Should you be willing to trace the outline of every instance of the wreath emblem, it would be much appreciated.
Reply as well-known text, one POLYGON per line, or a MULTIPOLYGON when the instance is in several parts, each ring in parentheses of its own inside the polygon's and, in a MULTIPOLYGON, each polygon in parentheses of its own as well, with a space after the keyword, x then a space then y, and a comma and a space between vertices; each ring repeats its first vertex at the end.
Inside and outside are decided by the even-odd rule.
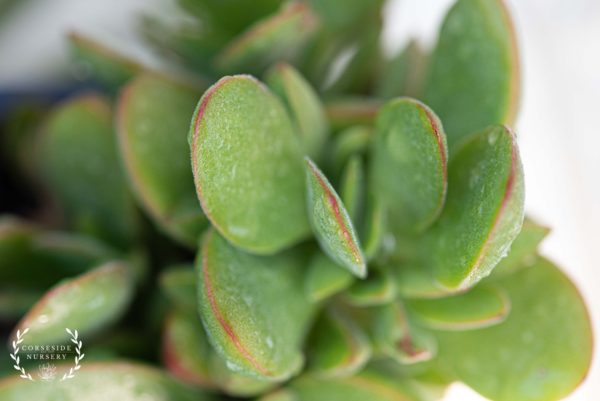
MULTIPOLYGON (((82 351, 83 344, 79 337, 78 331, 66 328, 66 332, 70 335, 70 340, 75 346, 75 352, 74 363, 59 381, 63 381, 74 378, 75 373, 81 368, 80 362, 84 359, 85 355, 82 351)), ((25 335, 29 332, 29 328, 26 328, 22 331, 17 329, 16 338, 12 342, 13 352, 9 354, 14 363, 13 368, 20 372, 19 377, 31 381, 36 381, 20 364, 20 358, 19 353, 21 350, 21 345, 24 340, 25 335)), ((47 381, 47 378, 43 379, 47 381)))

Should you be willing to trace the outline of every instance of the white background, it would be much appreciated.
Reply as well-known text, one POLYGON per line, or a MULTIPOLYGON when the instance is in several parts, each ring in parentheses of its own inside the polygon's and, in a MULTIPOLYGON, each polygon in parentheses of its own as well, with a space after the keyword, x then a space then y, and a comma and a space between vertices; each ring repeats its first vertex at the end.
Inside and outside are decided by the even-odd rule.
MULTIPOLYGON (((543 253, 559 263, 581 289, 590 307, 596 333, 600 332, 600 267, 597 261, 600 247, 600 132, 598 121, 600 114, 600 0, 507 0, 516 25, 522 60, 522 84, 521 113, 517 126, 525 172, 527 193, 526 204, 528 213, 554 229, 542 247, 543 253)), ((63 34, 66 29, 77 29, 103 39, 121 49, 133 51, 141 58, 151 60, 150 56, 129 45, 135 29, 133 19, 136 11, 160 0, 31 0, 7 19, 0 21, 0 89, 34 86, 54 80, 67 57, 63 34)), ((391 52, 402 47, 408 35, 414 35, 428 45, 434 44, 436 28, 452 0, 393 0, 386 9, 385 47, 391 52)), ((600 399, 600 368, 595 354, 593 367, 585 383, 566 400, 572 401, 588 401, 600 399)), ((462 386, 456 385, 449 390, 446 401, 475 401, 483 399, 462 386)))

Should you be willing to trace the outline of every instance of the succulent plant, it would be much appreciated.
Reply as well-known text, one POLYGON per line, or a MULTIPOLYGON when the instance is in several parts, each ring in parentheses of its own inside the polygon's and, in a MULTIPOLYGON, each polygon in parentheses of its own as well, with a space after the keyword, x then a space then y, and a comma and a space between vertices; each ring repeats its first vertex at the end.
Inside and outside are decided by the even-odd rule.
MULTIPOLYGON (((84 63, 97 90, 75 95, 46 112, 27 114, 27 122, 6 125, 5 137, 13 165, 37 196, 35 212, 20 217, 7 215, 0 220, 0 317, 12 331, 5 336, 10 342, 27 330, 25 344, 68 341, 63 328, 75 328, 86 343, 86 358, 72 379, 51 384, 10 377, 10 366, 0 372, 0 400, 213 400, 251 397, 261 401, 439 400, 450 383, 459 381, 494 401, 544 401, 564 398, 584 379, 590 364, 593 337, 585 304, 571 281, 536 249, 549 230, 524 216, 524 177, 516 137, 512 131, 519 93, 518 52, 509 16, 501 0, 457 0, 446 16, 435 48, 428 53, 413 42, 391 59, 379 49, 383 1, 178 0, 179 12, 187 17, 177 25, 147 14, 140 24, 149 44, 171 67, 156 70, 76 33, 69 36, 77 63, 84 63), (340 72, 331 66, 346 57, 340 72)), ((69 364, 57 366, 59 377, 69 364)))

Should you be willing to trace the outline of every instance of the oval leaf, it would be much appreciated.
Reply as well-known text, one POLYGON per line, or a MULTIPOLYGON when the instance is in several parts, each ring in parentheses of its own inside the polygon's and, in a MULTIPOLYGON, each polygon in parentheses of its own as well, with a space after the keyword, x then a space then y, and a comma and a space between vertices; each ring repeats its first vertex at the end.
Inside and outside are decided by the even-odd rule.
POLYGON ((161 229, 176 239, 191 247, 195 247, 202 231, 206 226, 206 219, 197 201, 192 173, 187 158, 189 154, 189 146, 187 140, 190 119, 200 95, 197 91, 154 75, 146 74, 138 77, 125 88, 120 96, 118 110, 118 129, 120 150, 129 179, 140 203, 161 229))
POLYGON ((523 219, 524 188, 522 167, 514 136, 508 129, 502 126, 493 126, 472 137, 458 150, 449 166, 449 189, 445 208, 439 220, 428 234, 432 242, 422 241, 425 246, 424 252, 432 259, 434 278, 443 286, 452 290, 466 289, 488 275, 495 266, 508 252, 512 242, 520 231, 523 219))
POLYGON ((392 227, 402 232, 423 230, 433 223, 441 211, 444 203, 447 185, 447 161, 446 138, 439 119, 427 106, 413 99, 401 98, 387 103, 378 114, 375 133, 372 159, 371 178, 377 191, 381 194, 382 200, 387 207, 392 227))
POLYGON ((131 242, 134 231, 135 212, 133 202, 129 193, 116 148, 116 141, 113 129, 113 117, 108 100, 98 95, 88 94, 71 100, 60 106, 50 115, 41 138, 40 155, 40 171, 50 191, 57 196, 72 226, 81 231, 123 247, 131 242))
POLYGON ((313 229, 321 247, 332 259, 349 270, 358 277, 365 278, 367 273, 365 259, 362 251, 350 217, 339 197, 325 176, 311 160, 306 158, 307 183, 308 193, 309 216, 313 229))
POLYGON ((510 300, 504 291, 500 288, 492 286, 478 286, 465 293, 440 299, 420 300, 407 301, 407 305, 417 319, 426 326, 441 330, 466 330, 487 327, 502 322, 510 312, 510 300))
POLYGON ((271 89, 281 97, 287 106, 300 134, 300 138, 308 155, 315 160, 320 160, 323 148, 327 140, 329 132, 328 122, 322 105, 318 95, 315 91, 300 73, 291 66, 287 64, 281 63, 271 70, 267 77, 267 81, 271 89))
POLYGON ((26 344, 41 344, 65 341, 68 337, 65 332, 65 328, 77 329, 84 336, 91 334, 109 325, 122 315, 130 301, 134 287, 134 279, 129 265, 122 262, 109 262, 89 272, 75 278, 63 281, 47 292, 31 309, 14 330, 13 337, 17 330, 29 329, 25 340, 26 344))
POLYGON ((230 368, 258 378, 274 381, 285 380, 300 369, 303 361, 300 349, 313 309, 304 296, 301 286, 296 285, 302 280, 305 261, 301 253, 297 251, 267 257, 250 255, 233 247, 213 230, 204 237, 201 253, 197 260, 198 278, 199 310, 211 342, 215 348, 226 360, 230 368))
POLYGON ((288 60, 297 54, 316 27, 316 20, 310 9, 306 4, 299 2, 294 2, 283 6, 281 10, 276 13, 257 22, 226 46, 216 58, 215 62, 217 69, 226 73, 237 73, 245 71, 258 72, 276 61, 288 60))
POLYGON ((291 245, 307 236, 309 229, 304 200, 304 189, 301 152, 293 127, 281 102, 261 84, 249 76, 224 77, 206 92, 199 104, 194 117, 189 138, 192 151, 192 163, 197 193, 204 211, 217 230, 232 243, 241 248, 257 253, 273 253, 291 245))
POLYGON ((352 222, 356 225, 360 224, 363 213, 365 192, 365 174, 362 159, 358 156, 353 156, 348 162, 341 178, 340 189, 340 196, 343 203, 345 205, 352 222))
MULTIPOLYGON (((80 401, 84 399, 90 399, 90 395, 99 400, 144 401, 150 398, 154 401, 210 401, 213 397, 183 385, 154 367, 126 362, 98 362, 96 363, 83 363, 72 379, 50 383, 42 380, 31 382, 17 377, 7 378, 0 381, 0 399, 7 400, 25 400, 52 401, 56 400, 67 401, 80 401)), ((65 366, 56 369, 62 374, 65 366)))
POLYGON ((352 305, 359 306, 372 306, 385 304, 394 300, 397 295, 397 289, 394 281, 388 271, 381 269, 371 269, 369 276, 366 280, 357 282, 345 292, 344 297, 345 301, 352 305))
POLYGON ((590 321, 584 302, 572 282, 549 261, 541 259, 534 266, 520 270, 499 282, 507 291, 512 303, 511 312, 503 323, 492 327, 464 332, 439 332, 440 357, 459 379, 486 397, 498 401, 542 401, 563 399, 581 383, 590 366, 593 340, 590 321))
POLYGON ((162 291, 173 305, 185 310, 195 310, 197 305, 196 286, 196 275, 192 265, 183 265, 169 268, 161 273, 159 277, 159 283, 162 291))
POLYGON ((503 1, 497 0, 459 0, 449 11, 442 26, 436 48, 432 55, 429 76, 426 82, 424 100, 439 114, 448 135, 448 142, 451 149, 463 138, 491 124, 511 124, 516 116, 519 84, 518 53, 511 22, 503 1))

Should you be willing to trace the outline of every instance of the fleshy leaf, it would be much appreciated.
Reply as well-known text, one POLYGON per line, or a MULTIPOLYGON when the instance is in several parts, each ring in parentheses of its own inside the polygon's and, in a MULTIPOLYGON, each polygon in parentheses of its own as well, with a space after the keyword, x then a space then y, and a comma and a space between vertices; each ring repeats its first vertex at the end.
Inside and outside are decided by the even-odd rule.
POLYGON ((264 393, 273 387, 275 383, 267 381, 260 381, 254 378, 229 370, 224 361, 211 347, 201 322, 196 312, 185 312, 175 311, 170 315, 165 328, 163 344, 163 359, 167 367, 173 375, 186 382, 208 389, 218 390, 233 396, 252 396, 264 393))
POLYGON ((437 116, 424 103, 408 98, 400 98, 387 103, 378 114, 374 140, 371 171, 371 179, 387 208, 389 217, 392 221, 392 228, 405 232, 422 231, 433 223, 440 213, 444 204, 447 185, 447 154, 445 133, 437 116))
POLYGON ((466 330, 487 327, 502 322, 510 312, 510 301, 505 292, 500 287, 492 286, 477 286, 466 293, 439 299, 424 299, 407 301, 407 307, 421 323, 434 329, 445 330, 466 330))
POLYGON ((65 328, 77 329, 82 336, 89 335, 111 324, 123 314, 131 299, 135 283, 130 266, 123 262, 116 261, 106 263, 89 272, 72 279, 62 281, 46 293, 30 310, 27 314, 18 324, 14 331, 30 329, 24 343, 31 344, 37 344, 66 341, 68 337, 65 333, 65 328))
POLYGON ((9 287, 0 286, 0 321, 10 321, 21 318, 36 302, 43 294, 41 290, 25 288, 21 288, 13 286, 9 287))
POLYGON ((135 211, 132 199, 128 190, 118 155, 113 127, 113 116, 107 99, 95 94, 86 94, 68 101, 51 113, 45 127, 40 144, 40 171, 49 190, 56 195, 72 226, 81 231, 120 246, 124 246, 130 243, 134 233, 135 211))
POLYGON ((541 258, 534 266, 523 269, 499 281, 507 291, 512 303, 511 312, 503 323, 492 327, 464 332, 437 332, 440 345, 440 356, 457 377, 485 397, 499 401, 543 401, 563 399, 581 383, 590 366, 593 340, 590 319, 583 300, 571 281, 552 263, 541 258))
POLYGON ((330 379, 320 378, 310 375, 304 375, 291 383, 286 390, 293 395, 293 400, 302 401, 422 401, 423 399, 413 382, 405 378, 389 375, 371 368, 368 368, 358 374, 350 377, 330 379))
POLYGON ((196 310, 197 303, 196 292, 196 273, 191 265, 184 265, 171 267, 162 272, 159 277, 159 282, 161 289, 172 304, 183 310, 196 310))
POLYGON ((310 230, 306 214, 304 181, 301 150, 292 125, 282 103, 264 86, 249 76, 224 77, 208 90, 201 99, 192 122, 189 141, 192 151, 192 163, 197 193, 204 211, 216 229, 233 244, 246 250, 261 254, 273 253, 294 244, 309 234, 310 230))
POLYGON ((218 54, 215 60, 216 68, 226 73, 238 73, 246 71, 258 72, 274 62, 293 58, 301 49, 316 27, 316 20, 310 9, 306 4, 299 2, 293 2, 284 6, 278 12, 255 23, 239 36, 233 40, 218 54))
POLYGON ((391 99, 395 97, 402 96, 420 97, 421 94, 427 57, 424 51, 416 40, 411 40, 406 47, 385 64, 379 79, 376 90, 377 95, 384 99, 391 99))
POLYGON ((116 89, 123 85, 130 79, 145 69, 141 64, 123 55, 88 37, 83 36, 79 33, 72 32, 69 36, 69 39, 73 54, 78 62, 81 63, 81 69, 89 74, 97 81, 111 89, 116 89))
POLYGON ((308 358, 309 368, 320 377, 340 377, 351 376, 360 370, 368 361, 371 355, 370 343, 366 334, 347 314, 340 310, 333 308, 327 308, 319 318, 313 327, 308 347, 308 358))
POLYGON ((180 380, 207 389, 216 389, 217 385, 214 380, 211 373, 211 356, 213 352, 204 332, 202 325, 196 313, 192 313, 175 310, 167 317, 163 334, 162 351, 162 361, 171 374, 180 380))
POLYGON ((392 358, 402 364, 412 364, 429 360, 435 356, 437 351, 437 343, 431 334, 411 324, 409 320, 403 305, 399 302, 393 302, 374 308, 372 314, 372 336, 376 349, 380 352, 392 358))
MULTIPOLYGON (((83 362, 75 373, 72 379, 50 383, 40 380, 33 382, 16 377, 10 377, 0 381, 0 399, 4 400, 71 401, 79 401, 92 398, 100 400, 144 401, 150 398, 154 401, 206 401, 213 400, 212 396, 186 386, 168 376, 162 371, 150 366, 125 362, 103 362, 89 363, 83 362)), ((57 366, 57 372, 61 375, 68 372, 68 365, 57 366)))
POLYGON ((366 186, 364 168, 362 160, 359 156, 353 156, 348 162, 341 178, 340 189, 340 196, 343 203, 345 205, 352 222, 357 226, 361 220, 364 205, 365 187, 366 186))
POLYGON ((312 158, 316 160, 320 160, 322 155, 322 151, 328 137, 329 131, 328 123, 323 106, 317 93, 310 85, 300 73, 288 64, 280 63, 271 70, 267 77, 267 82, 272 90, 281 97, 288 108, 293 120, 298 128, 298 132, 307 154, 312 158))
POLYGON ((488 279, 493 279, 502 278, 513 273, 522 268, 528 267, 534 264, 538 260, 537 250, 538 246, 541 242, 548 234, 550 229, 540 225, 528 218, 525 218, 521 231, 515 239, 512 244, 508 255, 499 262, 488 279))
POLYGON ((76 274, 82 273, 101 262, 114 258, 116 255, 114 251, 95 239, 82 236, 77 234, 45 231, 22 220, 9 216, 3 216, 0 220, 0 282, 23 288, 45 290, 62 278, 76 274))
POLYGON ((397 295, 397 291, 395 283, 388 271, 384 269, 371 269, 366 280, 357 282, 344 293, 344 298, 349 304, 357 306, 372 306, 385 304, 393 301, 397 295))
POLYGON ((349 215, 337 194, 325 176, 311 160, 306 158, 306 167, 309 217, 315 234, 323 251, 335 261, 349 270, 358 277, 365 278, 367 273, 366 263, 353 225, 349 215))
POLYGON ((523 219, 524 188, 522 167, 514 135, 504 126, 491 126, 480 133, 472 136, 458 150, 449 165, 449 179, 446 205, 437 223, 428 233, 430 241, 423 241, 424 251, 432 261, 434 278, 443 286, 452 290, 466 289, 488 275, 495 266, 508 252, 512 242, 520 231, 523 219))
POLYGON ((300 348, 314 309, 303 294, 301 282, 306 262, 301 251, 290 251, 272 256, 257 256, 245 253, 233 247, 213 230, 205 236, 200 254, 197 260, 199 305, 199 310, 211 343, 226 360, 229 368, 264 380, 279 381, 287 379, 301 368, 303 360, 300 348))
POLYGON ((503 1, 495 0, 459 0, 449 11, 442 26, 436 48, 431 57, 430 71, 427 80, 424 95, 424 101, 437 112, 447 132, 449 147, 453 150, 461 139, 491 124, 511 124, 516 117, 519 86, 518 54, 511 22, 503 1))
POLYGON ((195 247, 202 231, 206 226, 206 219, 198 204, 188 159, 189 147, 187 140, 190 119, 200 94, 195 90, 152 74, 146 74, 138 77, 123 90, 119 100, 118 127, 120 151, 129 179, 140 203, 161 229, 179 241, 191 247, 195 247))
POLYGON ((305 276, 305 293, 308 299, 315 303, 326 299, 350 286, 354 280, 354 276, 346 269, 336 263, 323 253, 317 252, 312 259, 305 276))
POLYGON ((363 227, 361 231, 361 240, 363 244, 364 252, 365 256, 369 261, 376 257, 379 252, 382 248, 386 227, 387 218, 385 209, 378 196, 370 192, 367 201, 365 216, 363 223, 363 227))
POLYGON ((331 158, 330 163, 333 171, 337 174, 342 171, 352 156, 363 154, 368 148, 372 135, 372 128, 367 126, 359 126, 350 127, 340 132, 335 136, 333 146, 331 152, 331 158))
POLYGON ((419 265, 405 264, 394 270, 398 292, 403 298, 432 299, 445 297, 452 294, 452 292, 440 285, 433 277, 430 270, 419 265))

